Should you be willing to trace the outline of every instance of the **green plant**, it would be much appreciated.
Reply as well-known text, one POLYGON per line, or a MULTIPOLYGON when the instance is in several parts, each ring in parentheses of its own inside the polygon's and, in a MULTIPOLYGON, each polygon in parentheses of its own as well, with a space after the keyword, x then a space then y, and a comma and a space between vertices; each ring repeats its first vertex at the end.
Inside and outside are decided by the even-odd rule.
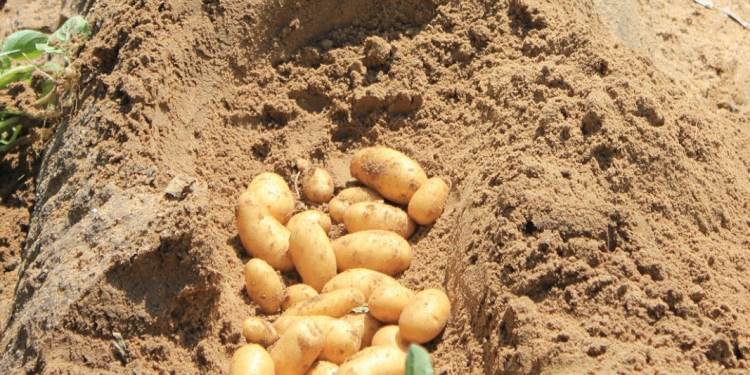
POLYGON ((24 104, 15 104, 18 108, 11 108, 6 104, 0 102, 0 152, 7 152, 19 144, 29 142, 32 138, 24 134, 28 122, 34 120, 44 122, 59 117, 61 113, 60 99, 66 96, 79 76, 70 66, 71 51, 90 37, 88 21, 79 16, 75 16, 66 21, 60 28, 48 36, 36 30, 21 30, 7 37, 0 51, 0 95, 6 95, 1 90, 8 90, 13 84, 20 83, 30 86, 36 95, 36 101, 24 104), (47 62, 34 62, 39 57, 48 57, 47 62))
POLYGON ((416 344, 410 344, 408 348, 406 362, 406 375, 434 375, 434 371, 431 362, 429 354, 427 350, 421 346, 416 344))

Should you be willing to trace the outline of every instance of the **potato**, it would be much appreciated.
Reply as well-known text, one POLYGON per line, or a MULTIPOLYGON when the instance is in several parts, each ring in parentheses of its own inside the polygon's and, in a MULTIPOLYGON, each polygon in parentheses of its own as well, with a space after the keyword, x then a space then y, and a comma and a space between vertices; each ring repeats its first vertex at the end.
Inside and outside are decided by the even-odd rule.
POLYGON ((274 314, 279 310, 284 293, 284 284, 280 277, 269 264, 260 259, 254 258, 247 263, 244 269, 245 282, 247 291, 252 300, 259 304, 263 312, 267 314, 274 314))
POLYGON ((329 316, 321 315, 313 315, 309 316, 282 316, 277 319, 272 325, 281 336, 292 326, 301 321, 306 320, 310 320, 314 322, 325 332, 327 331, 330 322, 337 319, 329 316))
POLYGON ((442 290, 436 289, 426 289, 416 294, 407 304, 402 312, 398 323, 402 338, 408 341, 421 344, 429 341, 437 337, 446 325, 451 309, 450 301, 447 296, 442 290))
POLYGON ((309 285, 317 291, 321 290, 325 284, 337 274, 337 262, 335 254, 328 236, 321 226, 314 222, 303 220, 291 226, 291 232, 289 240, 289 252, 296 268, 304 283, 309 285))
POLYGON ((351 233, 367 230, 385 230, 394 232, 407 239, 413 234, 416 228, 414 221, 409 217, 407 213, 400 208, 383 203, 373 202, 360 202, 351 205, 345 210, 343 221, 347 231, 351 233))
POLYGON ((382 285, 374 290, 368 300, 368 304, 371 314, 380 321, 389 324, 397 324, 402 310, 415 294, 409 289, 400 285, 382 285))
POLYGON ((365 302, 365 298, 361 291, 353 288, 346 288, 320 294, 306 301, 293 306, 284 312, 281 316, 293 316, 324 315, 338 318, 347 314, 353 308, 362 306, 365 302))
POLYGON ((339 366, 333 363, 325 361, 317 361, 304 375, 335 375, 338 370, 339 366))
POLYGON ((402 272, 409 267, 411 260, 411 249, 409 243, 397 234, 389 231, 379 230, 368 230, 345 235, 332 242, 331 245, 335 255, 337 267, 341 271, 357 268, 366 268, 392 276, 402 272))
POLYGON ((337 375, 404 375, 406 364, 406 353, 394 347, 388 346, 374 346, 365 349, 353 356, 343 364, 339 368, 337 375))
POLYGON ((308 200, 315 203, 327 203, 332 199, 334 191, 334 184, 331 175, 325 170, 321 168, 315 168, 305 173, 302 180, 302 187, 303 193, 308 200))
POLYGON ((270 350, 270 354, 275 366, 275 375, 303 375, 312 365, 323 349, 325 342, 325 335, 319 326, 314 322, 310 320, 303 320, 287 329, 282 335, 274 347, 270 350))
POLYGON ((255 258, 263 259, 275 269, 286 272, 294 269, 292 258, 288 252, 290 231, 262 208, 252 203, 253 198, 252 194, 248 195, 243 194, 240 198, 240 207, 237 212, 237 223, 240 240, 248 254, 255 258))
POLYGON ((441 178, 430 178, 416 191, 408 205, 408 214, 417 224, 424 225, 428 225, 434 223, 442 214, 448 197, 449 187, 447 183, 441 178))
POLYGON ((328 210, 331 217, 336 223, 342 223, 345 210, 352 204, 362 202, 383 202, 383 197, 375 191, 366 187, 351 187, 343 190, 329 202, 328 210))
POLYGON ((385 147, 369 147, 357 151, 353 157, 350 166, 350 171, 352 176, 367 186, 375 190, 387 199, 398 204, 406 205, 419 187, 427 180, 427 176, 418 163, 399 151, 385 147))
POLYGON ((344 288, 354 288, 361 291, 366 301, 369 300, 372 291, 378 287, 385 284, 391 284, 400 285, 395 279, 385 274, 365 268, 353 268, 340 273, 332 279, 323 287, 322 292, 325 293, 344 288))
POLYGON ((248 343, 257 344, 266 347, 278 341, 279 335, 272 325, 267 321, 263 319, 255 317, 249 317, 243 322, 242 329, 242 334, 248 343))
POLYGON ((331 362, 340 365, 347 359, 359 351, 361 343, 361 334, 349 322, 338 319, 333 319, 328 325, 326 332, 325 346, 319 356, 319 359, 331 362))
POLYGON ((329 233, 332 223, 330 217, 324 213, 320 211, 314 210, 307 210, 294 215, 287 223, 286 227, 291 231, 292 227, 297 224, 296 223, 304 221, 310 221, 316 223, 321 226, 326 233, 329 233))
POLYGON ((273 360, 263 347, 256 344, 247 344, 236 350, 233 355, 230 366, 229 375, 266 375, 275 373, 275 368, 273 360))
POLYGON ((303 302, 319 294, 315 289, 310 286, 306 284, 296 284, 286 288, 283 299, 281 305, 282 312, 286 310, 292 306, 298 303, 303 302))
POLYGON ((395 347, 401 350, 406 353, 408 349, 410 343, 405 340, 401 337, 399 329, 397 325, 388 325, 379 329, 375 334, 372 339, 372 346, 390 346, 395 347))
POLYGON ((256 205, 263 208, 279 222, 285 224, 289 219, 294 211, 295 206, 294 197, 289 187, 284 179, 280 175, 273 173, 268 172, 260 174, 253 179, 246 190, 243 194, 248 193, 257 197, 256 205))
POLYGON ((349 313, 340 319, 349 322, 361 338, 360 350, 371 345, 375 333, 384 325, 368 313, 349 313))

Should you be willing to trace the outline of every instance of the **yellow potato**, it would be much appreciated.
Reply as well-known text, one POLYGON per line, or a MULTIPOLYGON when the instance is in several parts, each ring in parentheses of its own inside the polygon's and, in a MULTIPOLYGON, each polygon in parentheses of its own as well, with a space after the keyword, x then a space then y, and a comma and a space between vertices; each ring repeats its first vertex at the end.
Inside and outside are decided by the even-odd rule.
POLYGON ((387 199, 398 204, 406 205, 419 187, 427 180, 427 176, 418 163, 399 151, 385 147, 369 147, 357 151, 353 157, 350 166, 351 175, 369 187, 375 190, 387 199))
POLYGON ((351 324, 358 336, 361 336, 361 341, 360 350, 371 345, 374 335, 383 325, 383 324, 368 313, 349 313, 340 319, 343 320, 351 324))
POLYGON ((367 230, 385 230, 394 232, 407 239, 413 234, 416 228, 414 221, 409 217, 407 213, 400 208, 383 203, 375 202, 360 202, 351 205, 345 210, 343 221, 347 231, 351 233, 367 230))
POLYGON ((252 194, 240 196, 240 207, 237 212, 237 223, 240 240, 248 254, 255 258, 263 259, 276 269, 285 272, 293 270, 294 265, 288 251, 290 231, 262 208, 252 203, 253 198, 252 194))
POLYGON ((284 312, 281 316, 295 316, 324 315, 338 318, 344 316, 353 308, 362 306, 365 302, 365 298, 361 291, 353 288, 346 288, 320 294, 306 301, 293 306, 284 312))
POLYGON ((247 263, 244 269, 245 282, 247 291, 252 300, 259 304, 263 312, 267 314, 274 314, 279 310, 284 292, 284 284, 280 277, 270 265, 261 259, 254 258, 247 263))
POLYGON ((374 346, 365 349, 353 356, 343 364, 339 368, 337 375, 405 375, 406 353, 394 347, 388 346, 374 346))
POLYGON ((335 375, 338 370, 339 366, 333 363, 325 361, 317 361, 304 375, 335 375))
POLYGON ((362 202, 383 202, 383 197, 375 191, 366 187, 351 187, 343 190, 330 201, 328 207, 331 218, 338 223, 342 223, 343 221, 344 213, 351 204, 362 202))
POLYGON ((283 299, 281 305, 282 312, 286 310, 292 306, 298 303, 303 302, 319 294, 315 289, 310 286, 306 284, 296 284, 286 288, 283 299))
POLYGON ((253 195, 257 197, 256 204, 260 207, 262 207, 280 223, 285 224, 289 219, 294 211, 295 206, 294 201, 294 197, 285 180, 280 175, 273 173, 268 172, 257 175, 251 182, 245 192, 253 195))
POLYGON ((229 375, 267 375, 275 373, 275 368, 273 360, 264 348, 255 344, 248 344, 241 347, 234 352, 230 366, 229 375))
POLYGON ((314 169, 306 173, 302 180, 302 187, 303 193, 308 200, 315 203, 324 203, 328 202, 332 199, 334 191, 334 184, 331 175, 325 170, 321 168, 314 168, 314 169))
POLYGON ((400 285, 384 285, 375 289, 368 300, 368 304, 370 312, 377 319, 387 324, 397 324, 402 310, 415 294, 409 289, 400 285))
POLYGON ((289 241, 289 252, 296 268, 304 283, 309 285, 317 291, 321 290, 325 284, 337 274, 336 256, 328 236, 321 226, 316 223, 308 221, 302 221, 292 226, 289 241))
POLYGON ((421 344, 429 341, 437 337, 444 328, 449 317, 451 308, 450 301, 447 296, 442 290, 436 289, 426 289, 416 294, 407 304, 402 311, 399 321, 399 327, 402 337, 407 341, 421 344))
POLYGON ((322 292, 325 293, 340 289, 349 288, 354 288, 360 290, 367 301, 370 297, 373 290, 382 285, 389 284, 400 285, 397 281, 390 276, 373 270, 362 268, 353 268, 340 273, 332 279, 323 287, 322 292))
POLYGON ((408 205, 408 214, 417 224, 424 225, 428 225, 434 223, 442 214, 448 197, 449 187, 445 180, 435 177, 427 180, 416 192, 413 196, 408 205))
POLYGON ((406 353, 408 349, 410 343, 401 337, 399 329, 397 325, 388 325, 379 329, 375 334, 372 339, 372 346, 390 346, 395 347, 401 350, 406 353))
POLYGON ((274 347, 270 350, 270 354, 275 366, 275 375, 303 375, 312 365, 323 349, 325 342, 325 335, 319 326, 314 322, 310 320, 303 320, 287 329, 282 335, 274 347))
POLYGON ((263 319, 255 317, 249 317, 243 322, 242 329, 242 334, 248 343, 257 344, 266 347, 278 341, 279 335, 272 325, 267 321, 263 319))
POLYGON ((393 232, 381 230, 369 230, 349 234, 341 237, 331 243, 335 255, 337 267, 341 271, 357 268, 366 268, 392 276, 401 273, 409 267, 411 260, 411 249, 409 243, 397 234, 393 232))
POLYGON ((326 340, 324 348, 320 354, 319 359, 331 362, 339 365, 358 351, 361 344, 361 336, 357 330, 355 330, 351 323, 339 319, 335 319, 329 322, 326 332, 326 340))
POLYGON ((332 223, 330 217, 324 213, 320 211, 314 210, 307 210, 294 215, 287 223, 286 227, 291 231, 292 227, 298 223, 304 221, 308 221, 316 223, 321 226, 326 233, 329 233, 332 223))

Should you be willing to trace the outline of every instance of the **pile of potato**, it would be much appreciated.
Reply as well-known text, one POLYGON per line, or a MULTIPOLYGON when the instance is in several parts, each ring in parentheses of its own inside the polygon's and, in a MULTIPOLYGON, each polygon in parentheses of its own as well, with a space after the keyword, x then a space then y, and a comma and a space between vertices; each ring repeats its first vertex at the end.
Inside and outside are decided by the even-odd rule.
POLYGON ((301 189, 310 202, 327 203, 330 216, 321 211, 310 210, 293 215, 295 206, 294 196, 282 177, 273 173, 263 173, 255 177, 238 201, 237 222, 240 240, 251 257, 244 270, 247 292, 265 314, 272 315, 282 312, 273 322, 257 317, 250 317, 243 323, 242 332, 248 343, 234 353, 229 375, 328 375, 405 374, 406 347, 411 343, 425 343, 437 337, 446 325, 450 311, 450 300, 441 289, 428 289, 415 293, 392 278, 410 267, 412 254, 408 239, 414 232, 417 224, 430 225, 442 214, 450 186, 441 178, 429 178, 417 163, 402 153, 385 147, 372 147, 357 151, 351 162, 351 175, 367 187, 344 188, 335 198, 333 180, 328 172, 300 160, 297 165, 303 175, 301 189), (303 284, 285 286, 278 272, 295 271, 300 274, 303 284), (332 219, 345 227, 348 233, 332 242, 328 235, 332 219), (407 211, 385 200, 408 207, 407 211))

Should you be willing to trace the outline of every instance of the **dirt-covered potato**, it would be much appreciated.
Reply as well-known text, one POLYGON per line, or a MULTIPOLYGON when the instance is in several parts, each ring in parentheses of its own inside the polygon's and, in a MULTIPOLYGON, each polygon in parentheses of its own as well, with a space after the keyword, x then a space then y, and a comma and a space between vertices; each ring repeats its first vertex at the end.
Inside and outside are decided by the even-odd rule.
POLYGON ((263 259, 275 269, 286 272, 294 269, 294 265, 288 251, 290 231, 264 208, 256 203, 257 199, 253 193, 244 193, 240 196, 236 219, 239 237, 247 253, 254 258, 263 259))
POLYGON ((254 258, 247 263, 244 269, 244 273, 246 288, 248 294, 252 300, 259 304, 263 312, 267 314, 275 314, 280 308, 284 293, 284 284, 280 277, 272 267, 266 262, 260 259, 254 258))
POLYGON ((290 286, 286 288, 283 299, 281 305, 282 311, 285 311, 292 306, 305 301, 313 297, 318 295, 318 293, 315 289, 310 286, 306 284, 296 284, 290 286))
POLYGON ((365 301, 369 299, 371 294, 374 289, 382 285, 389 284, 400 285, 395 279, 385 274, 365 268, 354 268, 342 272, 333 278, 323 287, 322 292, 325 293, 340 289, 349 288, 354 288, 360 290, 365 298, 365 301))
POLYGON ((271 324, 275 328, 279 335, 283 335, 286 330, 297 323, 303 320, 310 320, 314 322, 325 332, 330 322, 337 319, 332 317, 323 315, 313 315, 309 316, 282 316, 277 319, 271 324))
POLYGON ((343 222, 344 213, 351 204, 362 202, 383 202, 383 197, 375 191, 366 187, 350 187, 343 190, 330 201, 328 208, 330 216, 335 222, 339 223, 343 222))
POLYGON ((229 375, 267 375, 276 373, 274 363, 270 355, 264 348, 256 344, 247 344, 236 350, 233 355, 230 366, 229 375))
POLYGON ((366 301, 361 291, 353 288, 346 288, 320 294, 306 301, 293 306, 284 312, 281 316, 295 316, 324 315, 339 318, 347 314, 353 308, 362 306, 366 301))
POLYGON ((308 221, 302 221, 291 227, 291 234, 289 240, 289 252, 292 257, 293 262, 304 283, 313 287, 316 291, 320 291, 327 282, 337 274, 336 256, 328 236, 321 226, 316 223, 308 221))
POLYGON ((248 343, 256 344, 267 347, 274 343, 278 340, 279 335, 272 325, 267 320, 256 317, 249 317, 243 322, 242 329, 242 334, 248 343))
POLYGON ((408 205, 408 214, 417 224, 424 225, 428 225, 434 223, 440 216, 443 212, 448 196, 449 190, 449 186, 444 179, 435 177, 427 180, 414 194, 408 205))
POLYGON ((259 174, 253 179, 246 190, 243 194, 247 193, 253 195, 258 199, 255 202, 256 205, 263 208, 278 221, 283 224, 287 222, 294 211, 295 206, 294 197, 289 187, 284 179, 280 175, 269 172, 259 174))
POLYGON ((401 273, 408 268, 411 262, 411 249, 409 244, 404 238, 393 232, 381 230, 367 230, 346 235, 339 238, 331 243, 335 255, 337 267, 341 271, 358 268, 364 268, 376 271, 391 276, 401 273))
POLYGON ((436 289, 426 289, 419 292, 407 303, 402 312, 398 323, 402 338, 408 341, 421 344, 429 341, 437 337, 444 328, 450 315, 451 308, 450 301, 447 296, 442 290, 436 289))
POLYGON ((340 319, 349 322, 361 338, 360 350, 371 345, 374 335, 383 325, 383 323, 376 319, 369 313, 349 313, 340 319))
POLYGON ((355 354, 360 349, 361 341, 361 335, 349 322, 339 319, 335 319, 330 321, 326 330, 324 330, 326 336, 324 348, 320 354, 319 359, 331 362, 340 365, 348 358, 355 354))
POLYGON ((385 230, 394 232, 407 239, 413 234, 416 228, 414 221, 408 215, 405 211, 400 208, 385 203, 373 202, 360 202, 351 205, 345 210, 343 221, 347 231, 351 233, 367 230, 385 230))
POLYGON ((324 361, 316 361, 314 365, 304 375, 335 375, 338 370, 338 365, 330 362, 324 361))
POLYGON ((287 229, 291 230, 293 226, 300 222, 307 221, 316 223, 321 226, 326 233, 329 232, 332 224, 330 216, 320 211, 314 210, 307 210, 294 215, 286 224, 287 229))
POLYGON ((395 347, 387 346, 373 346, 363 350, 350 358, 343 364, 339 368, 337 375, 405 375, 406 353, 395 347))
POLYGON ((310 320, 303 320, 287 329, 281 336, 277 343, 270 351, 270 355, 273 361, 275 368, 275 375, 304 375, 310 368, 323 349, 325 342, 325 336, 321 328, 314 322, 310 320))
POLYGON ((372 339, 372 346, 390 346, 395 347, 401 350, 406 353, 408 350, 409 342, 405 340, 401 337, 399 329, 397 325, 388 325, 380 328, 375 334, 372 339))
POLYGON ((414 295, 412 291, 404 286, 391 284, 381 286, 375 289, 368 300, 368 304, 371 314, 380 321, 387 324, 397 324, 402 311, 406 305, 414 295))
POLYGON ((302 181, 302 190, 305 197, 312 202, 317 203, 327 203, 333 198, 334 188, 333 180, 330 174, 325 170, 321 168, 315 168, 305 172, 302 181))
POLYGON ((357 151, 353 157, 350 166, 351 175, 367 186, 375 190, 387 199, 398 204, 404 205, 408 204, 412 196, 428 178, 418 163, 399 151, 381 146, 365 148, 357 151))

